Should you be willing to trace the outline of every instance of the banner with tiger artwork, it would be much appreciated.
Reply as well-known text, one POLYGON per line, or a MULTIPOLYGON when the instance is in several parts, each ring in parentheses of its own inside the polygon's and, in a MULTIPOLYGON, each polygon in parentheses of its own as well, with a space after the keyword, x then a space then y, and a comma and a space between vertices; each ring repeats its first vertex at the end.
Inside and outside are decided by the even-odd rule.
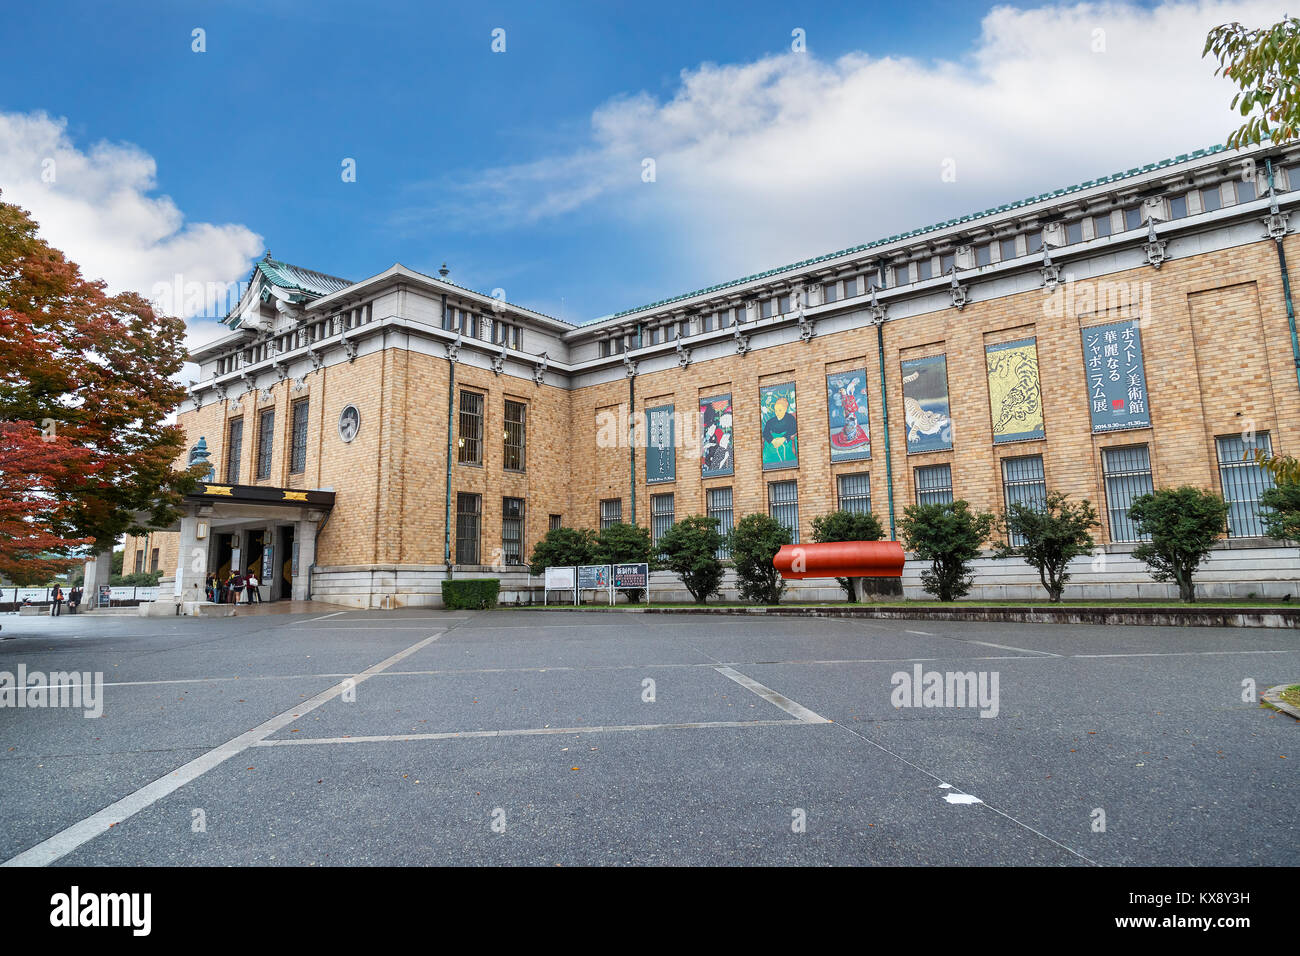
POLYGON ((901 361, 904 413, 907 432, 907 450, 909 454, 949 449, 953 448, 946 365, 946 354, 901 361))
POLYGON ((986 357, 993 439, 995 444, 1045 438, 1045 432, 1036 343, 1036 338, 1031 338, 986 346, 986 357))

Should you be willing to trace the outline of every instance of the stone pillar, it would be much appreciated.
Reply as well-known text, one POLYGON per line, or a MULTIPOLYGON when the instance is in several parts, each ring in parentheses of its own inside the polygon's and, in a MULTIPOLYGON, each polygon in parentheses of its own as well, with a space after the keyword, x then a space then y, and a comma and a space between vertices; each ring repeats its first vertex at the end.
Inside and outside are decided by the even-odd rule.
POLYGON ((179 539, 178 562, 174 587, 174 596, 177 603, 190 602, 203 602, 205 598, 205 577, 208 566, 208 550, 211 537, 210 531, 202 540, 196 534, 200 520, 207 525, 208 519, 193 515, 186 515, 181 518, 179 539))
POLYGON ((92 610, 98 607, 98 591, 100 585, 109 584, 111 576, 112 558, 112 553, 111 549, 99 553, 85 564, 83 588, 84 592, 83 601, 83 607, 87 610, 92 610))
MULTIPOLYGON (((315 563, 316 537, 321 515, 317 512, 308 512, 308 517, 295 523, 294 538, 298 553, 297 573, 293 574, 291 600, 308 600, 310 567, 315 563)), ((291 559, 292 555, 284 556, 291 559)))

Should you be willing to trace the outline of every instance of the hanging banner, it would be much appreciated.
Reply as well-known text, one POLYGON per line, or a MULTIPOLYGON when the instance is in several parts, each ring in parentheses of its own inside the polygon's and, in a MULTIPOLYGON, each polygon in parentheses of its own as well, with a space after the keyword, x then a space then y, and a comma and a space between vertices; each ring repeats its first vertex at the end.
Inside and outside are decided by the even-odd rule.
POLYGON ((994 443, 1001 443, 1045 438, 1041 391, 1035 338, 1029 338, 986 347, 986 358, 994 443))
POLYGON ((732 438, 732 398, 730 394, 700 399, 701 459, 701 474, 703 478, 729 476, 734 473, 732 438))
POLYGON ((866 368, 840 373, 827 374, 829 437, 830 456, 832 462, 863 460, 871 458, 866 381, 866 368))
POLYGON ((952 449, 952 424, 950 414, 945 354, 901 362, 904 414, 907 431, 907 449, 909 454, 952 449))
POLYGON ((1138 320, 1125 320, 1081 329, 1085 366, 1089 388, 1092 433, 1098 433, 1150 427, 1150 416, 1138 320))
POLYGON ((798 467, 798 457, 795 394, 795 383, 760 387, 760 417, 763 441, 762 454, 763 470, 798 467))
POLYGON ((646 409, 646 443, 645 466, 647 485, 675 481, 675 442, 674 405, 665 405, 646 409))

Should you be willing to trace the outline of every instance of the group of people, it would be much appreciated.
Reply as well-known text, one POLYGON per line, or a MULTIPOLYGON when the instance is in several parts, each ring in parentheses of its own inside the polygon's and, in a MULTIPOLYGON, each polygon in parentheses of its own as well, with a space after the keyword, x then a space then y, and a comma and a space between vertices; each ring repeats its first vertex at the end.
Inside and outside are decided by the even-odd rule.
POLYGON ((244 603, 261 603, 260 583, 254 571, 250 568, 247 575, 237 571, 222 578, 211 572, 207 574, 205 588, 206 597, 209 602, 239 604, 241 594, 245 595, 244 603))
POLYGON ((50 612, 51 616, 61 616, 62 604, 67 603, 70 613, 76 613, 83 597, 84 591, 83 587, 79 585, 73 587, 65 594, 60 585, 56 584, 52 589, 51 598, 51 607, 50 612))

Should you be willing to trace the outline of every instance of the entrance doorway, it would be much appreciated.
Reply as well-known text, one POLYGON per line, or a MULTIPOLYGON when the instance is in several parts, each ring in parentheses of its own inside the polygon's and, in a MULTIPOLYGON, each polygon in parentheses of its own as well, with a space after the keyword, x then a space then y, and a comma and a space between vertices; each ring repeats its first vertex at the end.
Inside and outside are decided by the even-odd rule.
POLYGON ((272 600, 283 598, 292 599, 293 569, 295 550, 294 525, 283 525, 278 528, 279 546, 276 562, 278 566, 278 574, 272 594, 272 600))

